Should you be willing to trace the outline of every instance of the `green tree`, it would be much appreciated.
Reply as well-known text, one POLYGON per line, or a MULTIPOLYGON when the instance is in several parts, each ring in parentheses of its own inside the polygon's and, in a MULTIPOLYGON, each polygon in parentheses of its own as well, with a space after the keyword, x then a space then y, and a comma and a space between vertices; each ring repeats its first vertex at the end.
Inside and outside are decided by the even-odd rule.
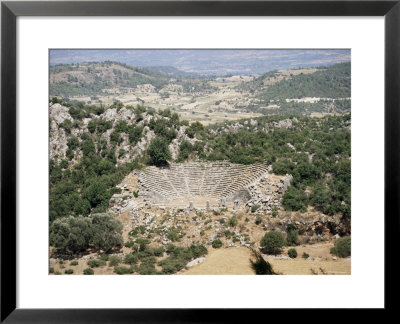
POLYGON ((166 138, 162 137, 155 137, 151 142, 147 151, 149 155, 150 159, 150 163, 157 166, 165 165, 169 162, 166 162, 171 159, 171 154, 167 144, 169 144, 166 138))
POLYGON ((75 201, 73 209, 76 215, 81 215, 86 216, 90 213, 91 207, 90 202, 86 199, 79 199, 75 201))
POLYGON ((343 258, 350 256, 351 256, 351 238, 350 236, 348 237, 343 237, 336 240, 334 246, 331 250, 330 252, 333 254, 343 258))
POLYGON ((198 121, 191 123, 191 125, 186 129, 186 133, 190 138, 194 138, 195 135, 200 133, 204 131, 204 126, 199 122, 198 121))
POLYGON ((311 204, 318 210, 322 212, 326 212, 329 207, 329 193, 327 188, 326 187, 323 183, 317 183, 313 188, 312 195, 311 193, 310 200, 311 204))
POLYGON ((296 249, 292 248, 288 250, 288 256, 292 259, 296 258, 298 254, 297 253, 296 249))
POLYGON ((182 162, 186 160, 189 156, 190 153, 194 150, 194 146, 189 142, 184 140, 185 141, 182 141, 180 146, 179 151, 178 161, 182 162))
POLYGON ((79 251, 82 251, 88 248, 89 241, 91 234, 91 222, 88 218, 80 217, 76 217, 70 216, 68 217, 60 218, 55 220, 52 224, 50 228, 50 244, 61 251, 75 253, 79 251))
POLYGON ((282 249, 284 245, 285 241, 283 234, 279 232, 275 231, 269 231, 271 232, 267 232, 261 240, 260 243, 261 247, 263 247, 266 253, 275 255, 281 253, 282 249))
POLYGON ((95 146, 93 141, 90 137, 82 142, 82 151, 84 156, 86 157, 90 157, 94 155, 96 151, 95 150, 95 146))
POLYGON ((107 253, 114 247, 122 245, 123 243, 122 234, 121 236, 123 226, 120 220, 117 219, 113 214, 107 213, 92 214, 92 235, 91 242, 96 249, 101 249, 107 253))
POLYGON ((99 175, 108 174, 112 173, 113 169, 114 169, 114 165, 111 161, 107 160, 100 160, 97 165, 96 168, 96 173, 99 175))
POLYGON ((110 195, 107 191, 107 185, 101 181, 96 179, 97 180, 92 181, 90 185, 86 188, 85 195, 88 200, 93 208, 99 205, 105 205, 107 204, 109 199, 110 199, 110 195))
POLYGON ((308 202, 308 198, 304 191, 291 186, 288 190, 284 195, 282 199, 282 203, 285 210, 297 211, 300 210, 304 212, 305 210, 306 212, 308 202))
POLYGON ((286 241, 286 245, 291 246, 295 246, 299 245, 298 232, 297 228, 292 224, 289 224, 287 227, 287 234, 286 241))
POLYGON ((88 129, 90 133, 94 133, 96 129, 96 120, 90 120, 88 124, 88 129))

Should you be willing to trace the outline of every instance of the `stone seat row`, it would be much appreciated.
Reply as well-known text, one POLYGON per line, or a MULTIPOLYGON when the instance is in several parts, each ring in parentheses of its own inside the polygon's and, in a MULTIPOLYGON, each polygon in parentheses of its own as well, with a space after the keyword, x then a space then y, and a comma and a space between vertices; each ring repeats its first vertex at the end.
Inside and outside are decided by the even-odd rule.
POLYGON ((224 197, 228 197, 244 187, 248 186, 267 173, 267 165, 263 164, 245 165, 230 164, 226 162, 208 163, 191 162, 183 164, 171 164, 168 169, 164 168, 149 167, 139 174, 139 183, 145 193, 141 195, 150 198, 153 196, 162 197, 166 200, 182 197, 197 196, 197 195, 214 197, 219 198, 224 197))

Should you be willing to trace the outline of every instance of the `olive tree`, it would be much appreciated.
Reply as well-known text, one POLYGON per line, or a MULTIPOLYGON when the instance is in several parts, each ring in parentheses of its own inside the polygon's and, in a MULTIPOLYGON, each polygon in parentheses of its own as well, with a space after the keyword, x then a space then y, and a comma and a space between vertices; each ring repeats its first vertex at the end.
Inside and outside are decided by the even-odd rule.
POLYGON ((50 228, 50 244, 61 251, 75 253, 87 249, 88 247, 91 235, 91 220, 85 217, 76 217, 70 216, 57 219, 53 222, 50 228))
POLYGON ((97 250, 110 251, 112 248, 123 245, 123 240, 121 235, 123 226, 120 220, 118 220, 112 213, 98 213, 88 217, 79 216, 75 217, 71 216, 57 219, 51 224, 50 231, 50 245, 65 253, 74 253, 85 250, 91 246, 97 250))
POLYGON ((123 239, 121 234, 123 226, 120 220, 114 217, 114 215, 110 213, 100 213, 92 215, 92 235, 91 242, 95 249, 102 250, 106 252, 110 251, 113 247, 118 246, 123 244, 123 239))

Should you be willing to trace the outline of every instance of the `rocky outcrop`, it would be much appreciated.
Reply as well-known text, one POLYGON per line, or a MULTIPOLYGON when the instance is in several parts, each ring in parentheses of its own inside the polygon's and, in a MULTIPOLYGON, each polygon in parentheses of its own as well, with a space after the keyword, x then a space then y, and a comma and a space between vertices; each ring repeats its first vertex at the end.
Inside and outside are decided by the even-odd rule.
POLYGON ((195 259, 191 261, 188 264, 187 262, 186 268, 190 268, 197 265, 202 263, 205 262, 206 258, 205 257, 202 257, 195 259))
POLYGON ((73 119, 69 113, 69 109, 57 103, 50 105, 49 111, 50 121, 49 139, 50 159, 52 159, 56 156, 60 157, 65 156, 66 150, 68 149, 67 142, 67 136, 65 130, 58 125, 62 124, 66 120, 73 121, 73 119))
MULTIPOLYGON (((69 108, 58 104, 50 104, 50 159, 56 158, 60 161, 65 158, 68 147, 67 143, 69 138, 73 136, 77 138, 80 143, 80 138, 83 133, 89 133, 88 125, 91 120, 104 120, 112 123, 113 127, 101 134, 101 138, 107 142, 108 149, 111 145, 110 140, 110 136, 113 131, 116 124, 120 121, 125 121, 128 125, 135 124, 140 127, 148 123, 154 118, 165 118, 158 115, 154 116, 144 113, 142 114, 143 120, 136 124, 136 117, 133 110, 123 107, 120 109, 107 109, 103 114, 97 115, 92 114, 90 118, 85 118, 76 122, 69 113, 69 108), (65 120, 69 120, 73 125, 68 134, 62 126, 65 120)), ((142 132, 142 136, 138 143, 132 145, 129 140, 129 135, 125 133, 120 134, 122 140, 120 144, 115 147, 117 165, 121 165, 144 155, 152 139, 155 139, 155 134, 148 126, 144 126, 142 132), (119 155, 120 151, 125 153, 119 155)), ((180 141, 184 139, 188 139, 183 130, 180 133, 181 136, 174 144, 175 153, 179 149, 180 141)), ((72 162, 76 163, 81 155, 80 149, 76 149, 72 162)))
POLYGON ((287 190, 291 183, 293 177, 288 174, 280 178, 278 182, 271 177, 267 174, 263 177, 256 183, 250 186, 249 188, 251 199, 247 201, 246 205, 249 209, 253 208, 253 213, 258 214, 262 214, 271 212, 275 208, 279 209, 281 205, 281 199, 283 195, 287 190))
MULTIPOLYGON (((321 213, 319 214, 311 213, 313 214, 304 213, 306 214, 295 214, 286 216, 281 214, 277 224, 284 232, 289 224, 293 224, 299 232, 300 235, 308 237, 310 242, 317 241, 322 241, 329 238, 334 235, 338 235, 341 236, 350 234, 351 230, 349 222, 345 221, 338 215, 329 216, 321 213)), ((269 227, 273 226, 271 222, 269 227)))
POLYGON ((54 120, 57 123, 55 124, 60 124, 65 121, 63 120, 69 119, 67 120, 73 121, 73 119, 69 113, 69 108, 61 105, 62 104, 57 103, 55 104, 51 104, 50 107, 50 119, 54 120))
POLYGON ((178 158, 180 149, 180 144, 184 141, 190 142, 191 144, 195 144, 197 140, 196 138, 190 138, 190 137, 186 135, 186 132, 187 126, 181 126, 178 131, 177 136, 175 139, 173 139, 169 146, 169 149, 171 153, 172 159, 172 160, 176 160, 178 158))

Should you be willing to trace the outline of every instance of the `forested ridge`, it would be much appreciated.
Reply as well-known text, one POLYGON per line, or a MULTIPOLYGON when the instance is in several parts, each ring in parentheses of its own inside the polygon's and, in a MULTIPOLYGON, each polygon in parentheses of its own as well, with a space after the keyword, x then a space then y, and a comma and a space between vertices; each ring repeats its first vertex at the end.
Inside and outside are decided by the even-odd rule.
POLYGON ((271 85, 258 93, 258 97, 265 101, 276 100, 283 100, 287 98, 319 97, 322 98, 349 98, 351 95, 351 63, 341 63, 325 68, 321 69, 311 74, 299 74, 271 85))

